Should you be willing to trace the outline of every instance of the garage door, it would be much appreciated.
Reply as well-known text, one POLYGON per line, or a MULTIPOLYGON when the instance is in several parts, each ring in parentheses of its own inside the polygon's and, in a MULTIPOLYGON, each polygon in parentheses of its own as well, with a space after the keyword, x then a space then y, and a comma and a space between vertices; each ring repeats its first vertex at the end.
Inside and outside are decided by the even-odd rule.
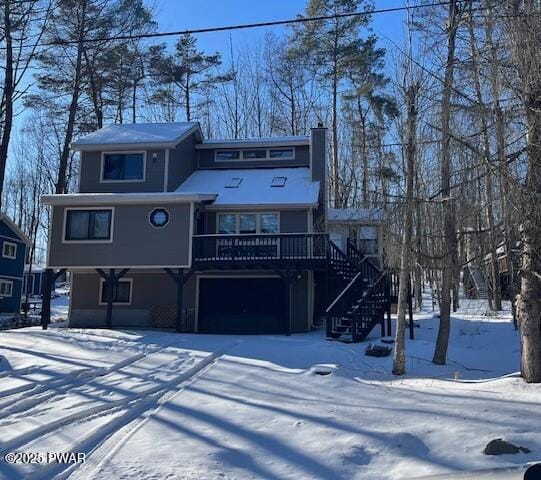
POLYGON ((286 307, 285 288, 281 278, 244 278, 240 279, 230 278, 213 279, 209 278, 201 278, 199 283, 198 330, 203 333, 252 334, 286 333, 286 307))

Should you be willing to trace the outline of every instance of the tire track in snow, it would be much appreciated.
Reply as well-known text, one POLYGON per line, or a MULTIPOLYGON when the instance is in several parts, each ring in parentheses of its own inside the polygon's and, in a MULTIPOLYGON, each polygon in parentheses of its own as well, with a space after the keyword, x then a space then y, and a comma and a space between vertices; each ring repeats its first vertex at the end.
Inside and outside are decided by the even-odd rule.
POLYGON ((45 401, 57 396, 68 392, 74 388, 78 387, 95 378, 107 376, 135 363, 148 356, 150 354, 138 353, 112 365, 107 367, 103 367, 84 369, 69 374, 69 378, 64 378, 42 382, 35 382, 0 393, 0 397, 5 397, 12 396, 18 393, 29 392, 25 395, 20 395, 13 399, 8 399, 8 401, 0 402, 0 416, 5 417, 12 414, 20 412, 41 404, 45 401))
MULTIPOLYGON (((141 360, 160 353, 171 347, 178 346, 178 341, 174 341, 155 350, 150 352, 140 352, 110 366, 84 369, 73 372, 69 374, 70 378, 37 382, 28 379, 31 383, 14 388, 4 392, 0 392, 0 399, 3 397, 8 397, 31 390, 28 394, 19 396, 0 403, 0 416, 3 417, 32 408, 58 396, 66 393, 75 388, 82 386, 87 382, 100 377, 105 377, 111 374, 116 373, 126 367, 132 365, 141 360)), ((28 367, 17 372, 23 374, 33 373, 34 367, 28 367)))
MULTIPOLYGON (((206 372, 222 357, 230 350, 237 346, 241 342, 238 341, 206 357, 187 370, 171 380, 140 393, 136 395, 137 399, 132 400, 124 413, 105 425, 90 433, 69 450, 73 452, 81 452, 86 454, 86 463, 81 465, 75 464, 70 465, 50 464, 25 477, 29 480, 63 480, 73 476, 79 480, 92 480, 96 478, 96 474, 102 464, 109 458, 166 402, 174 398, 187 385, 206 372)), ((126 407, 126 399, 122 404, 126 407)))

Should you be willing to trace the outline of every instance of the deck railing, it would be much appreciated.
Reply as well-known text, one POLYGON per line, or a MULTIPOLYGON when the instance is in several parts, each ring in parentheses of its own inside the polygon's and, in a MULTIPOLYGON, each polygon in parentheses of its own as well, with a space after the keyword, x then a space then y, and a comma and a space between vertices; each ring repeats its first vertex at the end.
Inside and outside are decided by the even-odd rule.
POLYGON ((323 260, 327 258, 328 250, 328 235, 320 233, 295 233, 289 234, 283 233, 281 234, 250 234, 228 235, 224 234, 212 235, 194 235, 193 240, 193 262, 197 263, 206 262, 237 262, 262 261, 269 262, 315 260, 323 260))

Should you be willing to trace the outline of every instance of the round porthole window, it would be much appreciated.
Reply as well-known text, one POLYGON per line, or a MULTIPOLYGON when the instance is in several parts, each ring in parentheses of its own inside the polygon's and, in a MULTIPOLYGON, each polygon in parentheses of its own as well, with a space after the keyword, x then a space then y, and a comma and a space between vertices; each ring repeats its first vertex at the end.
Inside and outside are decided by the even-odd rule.
POLYGON ((165 227, 169 221, 169 213, 166 209, 162 208, 156 208, 151 212, 150 217, 150 222, 153 227, 160 228, 165 227))

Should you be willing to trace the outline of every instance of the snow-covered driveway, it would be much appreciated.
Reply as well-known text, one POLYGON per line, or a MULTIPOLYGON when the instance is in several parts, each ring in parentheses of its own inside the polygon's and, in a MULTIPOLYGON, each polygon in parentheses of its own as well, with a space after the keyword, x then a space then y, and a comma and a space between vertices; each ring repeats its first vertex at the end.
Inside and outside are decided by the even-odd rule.
POLYGON ((364 357, 365 344, 353 345, 325 341, 320 332, 305 335, 246 337, 187 335, 157 332, 52 329, 44 333, 37 328, 0 333, 0 353, 9 359, 11 370, 0 362, 0 438, 2 451, 72 451, 88 453, 85 465, 10 465, 0 462, 0 476, 11 480, 33 471, 32 478, 115 479, 243 479, 247 478, 398 479, 444 472, 518 464, 541 459, 541 387, 523 384, 516 376, 500 377, 516 368, 518 357, 516 334, 505 319, 494 321, 465 313, 453 323, 449 366, 439 367, 429 363, 436 321, 420 318, 419 339, 408 343, 408 377, 398 380, 389 374, 391 360, 364 357), (488 440, 501 437, 531 449, 533 453, 487 458, 481 453, 488 440))

